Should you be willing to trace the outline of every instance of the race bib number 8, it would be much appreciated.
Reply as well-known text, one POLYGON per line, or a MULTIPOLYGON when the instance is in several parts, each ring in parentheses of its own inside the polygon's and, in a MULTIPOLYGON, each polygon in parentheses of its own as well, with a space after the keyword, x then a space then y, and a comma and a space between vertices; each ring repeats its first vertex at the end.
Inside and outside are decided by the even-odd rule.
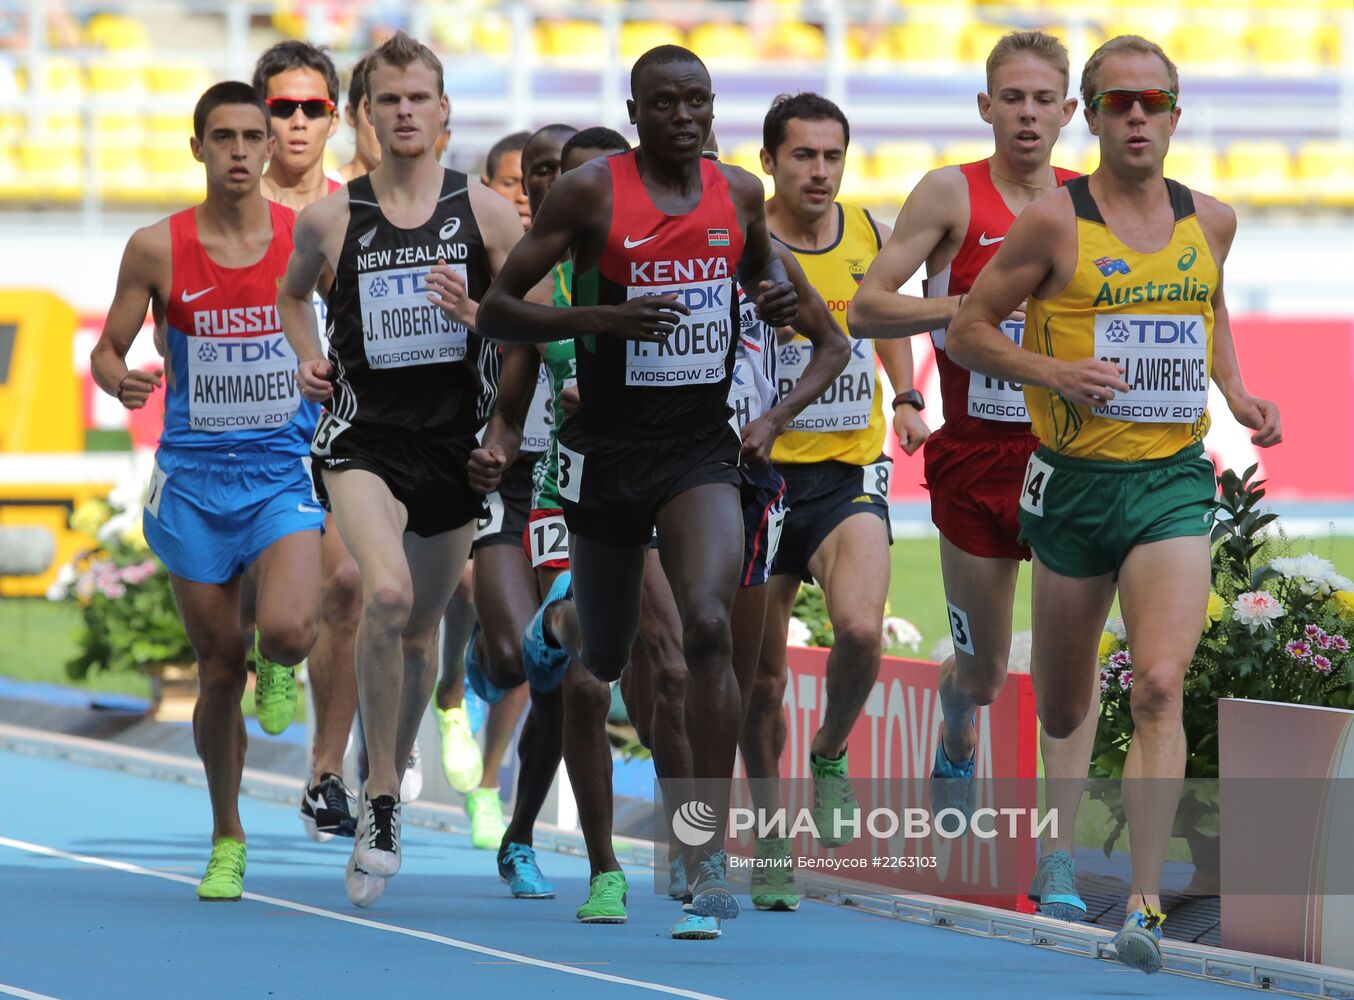
POLYGON ((886 459, 863 468, 863 480, 862 489, 865 493, 875 495, 885 499, 888 499, 892 463, 886 459))
POLYGON ((554 515, 531 523, 529 530, 530 557, 533 568, 548 562, 567 560, 569 556, 569 534, 563 515, 554 515))
POLYGON ((562 444, 557 443, 558 468, 557 473, 557 490, 560 497, 575 503, 580 503, 584 456, 567 448, 562 444))
POLYGON ((691 312, 681 317, 670 335, 662 342, 627 341, 625 385, 667 387, 682 385, 711 384, 723 381, 726 375, 726 362, 734 335, 732 303, 735 292, 731 281, 724 279, 677 285, 630 287, 627 293, 629 299, 675 293, 691 312))
POLYGON ((1044 500, 1047 489, 1055 470, 1052 466, 1042 460, 1036 455, 1031 455, 1021 490, 1020 507, 1034 515, 1042 517, 1044 512, 1044 500))
MULTIPOLYGON (((426 283, 428 265, 363 272, 358 277, 365 354, 371 369, 382 370, 461 361, 467 356, 467 328, 447 315, 440 307, 429 300, 430 290, 426 283)), ((465 264, 449 264, 450 268, 466 278, 465 264)))
POLYGON ((1194 423, 1204 415, 1208 391, 1208 335, 1202 315, 1165 315, 1096 314, 1095 319, 1095 357, 1121 365, 1129 391, 1091 410, 1095 415, 1125 422, 1194 423))

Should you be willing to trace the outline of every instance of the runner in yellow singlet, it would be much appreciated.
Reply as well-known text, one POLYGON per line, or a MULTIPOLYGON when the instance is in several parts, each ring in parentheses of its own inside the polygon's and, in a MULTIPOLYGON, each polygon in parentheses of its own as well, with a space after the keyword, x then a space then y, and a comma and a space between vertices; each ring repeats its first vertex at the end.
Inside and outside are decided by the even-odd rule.
POLYGON ((1209 535, 1215 486, 1213 465, 1201 456, 1210 375, 1258 447, 1282 440, 1278 407, 1248 394, 1241 379, 1222 295, 1222 267, 1236 230, 1236 215, 1227 205, 1164 178, 1164 161, 1179 115, 1177 70, 1158 45, 1137 36, 1119 36, 1095 51, 1081 75, 1085 115, 1100 144, 1101 166, 1088 178, 1078 178, 1026 209, 1011 227, 1000 252, 982 272, 949 329, 948 354, 974 371, 1021 382, 1039 448, 1029 461, 1020 497, 1022 533, 1034 549, 1032 670, 1041 724, 1053 737, 1065 738, 1080 725, 1093 697, 1095 649, 1117 589, 1133 656, 1132 710, 1135 729, 1123 775, 1156 781, 1124 783, 1133 868, 1127 920, 1113 942, 1120 962, 1149 973, 1161 968, 1159 890, 1185 759, 1182 704, 1184 674, 1201 636, 1210 584, 1209 535), (1024 349, 999 332, 999 323, 1028 298, 1024 349))
MULTIPOLYGON (((924 403, 912 387, 912 351, 907 341, 852 340, 849 363, 826 393, 799 413, 773 447, 772 460, 785 479, 787 513, 770 582, 766 623, 758 672, 740 742, 749 777, 776 779, 786 734, 781 705, 787 675, 786 636, 800 581, 816 580, 826 591, 835 641, 828 663, 828 696, 822 725, 811 741, 809 763, 815 785, 815 821, 821 842, 836 846, 849 839, 837 830, 835 819, 849 815, 855 804, 848 775, 846 739, 877 678, 881 652, 881 624, 890 574, 888 486, 891 462, 884 455, 886 406, 876 365, 876 352, 898 394, 889 409, 905 452, 914 453, 929 433, 919 413, 924 403)), ((819 95, 807 93, 776 100, 764 120, 762 165, 776 186, 766 208, 770 232, 791 250, 845 332, 850 299, 890 230, 875 223, 864 209, 837 203, 849 141, 849 123, 839 107, 819 95)), ((758 909, 786 909, 798 904, 790 868, 755 867, 751 893, 758 909)), ((794 385, 812 353, 807 340, 798 336, 779 345, 777 372, 782 398, 794 385)), ((765 838, 756 842, 759 857, 788 858, 788 838, 765 838)), ((756 782, 760 792, 772 793, 774 782, 756 782)))

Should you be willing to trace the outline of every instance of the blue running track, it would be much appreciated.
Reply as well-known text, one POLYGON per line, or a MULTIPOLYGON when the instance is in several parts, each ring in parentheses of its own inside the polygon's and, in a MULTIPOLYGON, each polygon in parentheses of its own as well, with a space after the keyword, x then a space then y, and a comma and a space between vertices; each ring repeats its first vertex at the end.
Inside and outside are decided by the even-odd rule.
POLYGON ((245 900, 234 904, 199 904, 193 890, 209 850, 207 794, 198 788, 38 756, 0 751, 5 800, 0 825, 0 995, 70 998, 439 997, 593 997, 870 998, 1237 997, 1237 988, 1174 975, 1143 976, 1114 964, 943 929, 913 925, 810 901, 796 913, 757 913, 749 906, 718 941, 673 941, 667 936, 679 906, 652 893, 652 872, 632 870, 628 925, 579 925, 573 909, 586 898, 587 866, 582 858, 541 853, 541 868, 560 890, 555 900, 513 900, 495 877, 492 853, 472 850, 467 838, 406 826, 403 869, 374 908, 360 911, 347 902, 342 877, 350 840, 317 845, 306 839, 294 808, 246 798, 241 803, 250 849, 245 900))

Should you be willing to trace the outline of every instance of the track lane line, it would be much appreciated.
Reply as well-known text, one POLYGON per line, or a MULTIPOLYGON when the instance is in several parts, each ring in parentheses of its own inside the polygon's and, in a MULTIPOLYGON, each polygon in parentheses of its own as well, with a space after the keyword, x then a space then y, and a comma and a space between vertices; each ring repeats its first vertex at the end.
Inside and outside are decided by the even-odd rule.
MULTIPOLYGON (((359 917, 280 898, 245 892, 242 898, 275 907, 378 931, 391 933, 527 966, 693 1000, 724 1000, 714 995, 575 967, 489 947, 437 934, 359 917)), ((58 848, 0 836, 0 846, 16 850, 131 874, 151 877, 196 887, 198 879, 111 859, 68 852, 58 848)), ((44 1000, 56 1000, 39 994, 18 993, 14 995, 44 1000)), ((0 993, 7 988, 0 986, 0 993)))

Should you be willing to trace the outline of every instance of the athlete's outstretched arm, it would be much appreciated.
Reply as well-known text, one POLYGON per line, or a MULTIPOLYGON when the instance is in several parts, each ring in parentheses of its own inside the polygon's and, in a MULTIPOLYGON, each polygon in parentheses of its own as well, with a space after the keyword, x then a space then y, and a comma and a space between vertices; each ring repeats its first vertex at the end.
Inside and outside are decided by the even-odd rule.
MULTIPOLYGON (((807 406, 822 395, 846 366, 850 353, 848 341, 821 296, 808 280, 792 251, 777 241, 773 241, 773 248, 796 292, 798 316, 793 328, 810 341, 814 352, 794 388, 773 407, 745 426, 742 433, 742 460, 750 464, 763 465, 768 462, 775 439, 786 430, 792 420, 807 406)), ((776 345, 770 344, 765 349, 774 351, 776 345)))
POLYGON ((161 385, 162 370, 151 372, 127 369, 125 358, 144 323, 148 308, 157 294, 167 294, 169 290, 157 288, 163 276, 168 274, 171 249, 168 220, 137 230, 128 241, 119 270, 115 295, 108 311, 103 329, 90 357, 93 378, 103 391, 118 398, 127 409, 137 409, 144 406, 151 392, 161 385))
POLYGON ((945 327, 957 313, 961 296, 927 297, 904 295, 898 292, 944 241, 955 239, 956 206, 964 204, 968 191, 961 171, 955 167, 945 167, 929 172, 913 190, 900 211, 893 230, 869 268, 848 308, 848 326, 853 337, 875 339, 906 337, 945 327))
MULTIPOLYGON (((531 345, 504 345, 496 404, 487 424, 482 444, 471 453, 468 468, 471 486, 479 492, 487 494, 497 489, 503 473, 515 460, 520 449, 523 427, 537 381, 541 355, 531 345)), ((501 198, 510 210, 512 205, 501 198)), ((520 221, 516 225, 520 233, 520 221)))
POLYGON ((1117 365, 1091 357, 1070 361, 1048 357, 1024 349, 1002 333, 998 324, 1036 291, 1055 268, 1057 248, 1071 238, 1065 230, 1072 221, 1068 196, 1061 190, 1027 207, 1012 225, 999 251, 982 271, 947 331, 946 350, 950 357, 964 367, 980 373, 1053 389, 1074 405, 1093 406, 1114 398, 1114 393, 1129 391, 1117 365))
POLYGON ((761 182, 743 169, 725 164, 719 164, 728 179, 731 194, 744 225, 744 249, 738 264, 738 278, 744 289, 756 298, 758 318, 774 327, 794 326, 796 319, 798 297, 780 258, 774 250, 765 217, 764 201, 765 189, 761 182))
POLYGON ((609 170, 602 164, 586 164, 561 176, 552 187, 533 220, 532 225, 508 255, 478 309, 477 332, 482 336, 509 343, 538 343, 594 334, 649 341, 662 341, 672 332, 680 315, 690 313, 675 295, 640 296, 619 305, 560 308, 528 300, 528 294, 547 273, 596 227, 598 211, 611 205, 609 170))
POLYGON ((312 301, 312 296, 322 277, 329 261, 325 245, 332 243, 335 227, 342 225, 346 231, 348 208, 345 190, 304 208, 296 220, 293 235, 293 250, 279 288, 277 310, 288 343, 298 359, 297 382, 302 395, 309 402, 320 402, 332 396, 332 367, 322 353, 312 301))

